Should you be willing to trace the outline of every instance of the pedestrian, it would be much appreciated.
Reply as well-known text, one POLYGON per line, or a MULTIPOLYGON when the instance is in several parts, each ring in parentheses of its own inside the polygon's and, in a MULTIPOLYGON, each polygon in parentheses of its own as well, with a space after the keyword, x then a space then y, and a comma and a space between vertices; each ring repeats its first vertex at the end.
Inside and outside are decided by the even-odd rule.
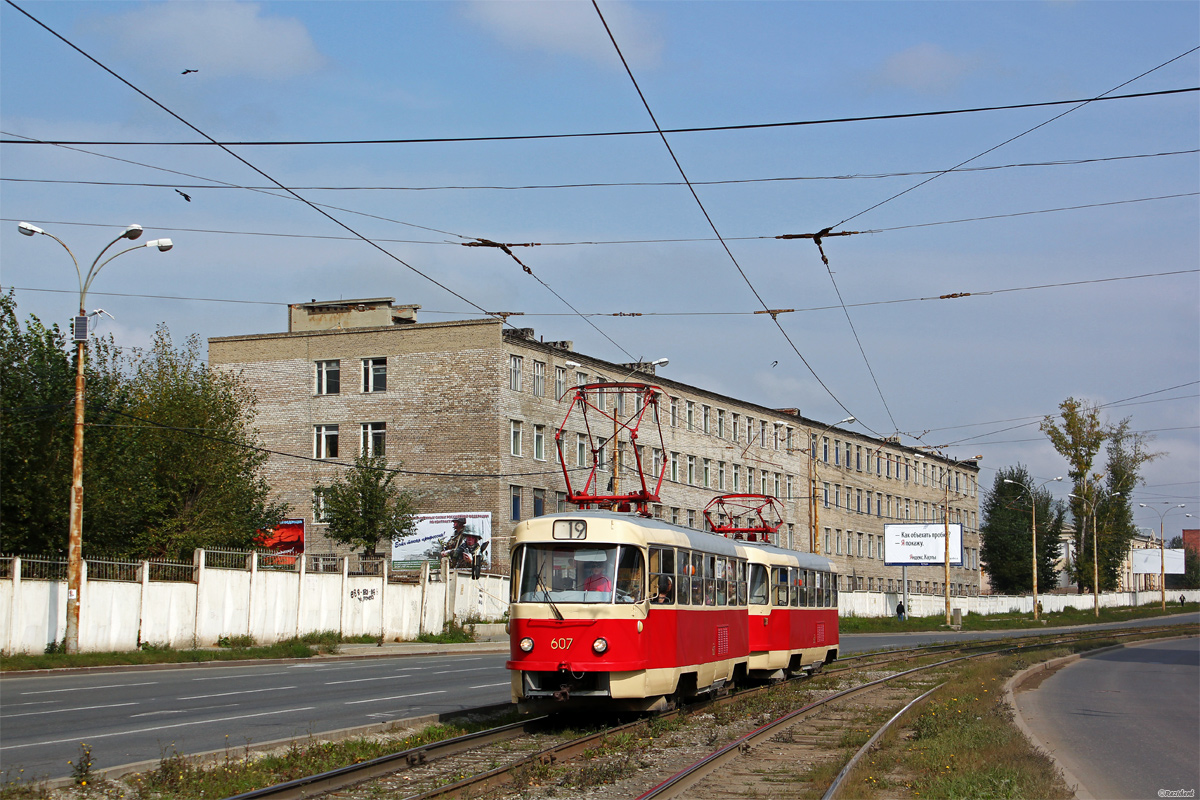
POLYGON ((1183 606, 1184 606, 1185 602, 1185 598, 1184 594, 1181 594, 1179 600, 1181 608, 1183 606))
POLYGON ((903 622, 905 619, 905 608, 903 602, 897 604, 896 611, 897 617, 899 621, 903 622))

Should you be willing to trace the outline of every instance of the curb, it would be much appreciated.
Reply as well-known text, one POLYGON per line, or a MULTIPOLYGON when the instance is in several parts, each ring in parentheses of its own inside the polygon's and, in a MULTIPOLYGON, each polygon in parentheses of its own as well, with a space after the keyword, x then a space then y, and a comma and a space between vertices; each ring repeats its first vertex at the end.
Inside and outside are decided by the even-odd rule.
POLYGON ((1081 659, 1126 648, 1139 646, 1150 643, 1192 638, 1197 638, 1192 635, 1155 638, 1137 642, 1123 643, 1057 658, 1028 667, 1015 675, 1007 681, 1004 687, 1004 700, 1013 713, 1013 722, 1032 745, 1050 759, 1078 800, 1097 800, 1084 786, 1082 782, 1060 761, 1053 751, 1035 735, 1022 716, 1014 696, 1024 684, 1043 672, 1055 672, 1064 667, 1081 659))

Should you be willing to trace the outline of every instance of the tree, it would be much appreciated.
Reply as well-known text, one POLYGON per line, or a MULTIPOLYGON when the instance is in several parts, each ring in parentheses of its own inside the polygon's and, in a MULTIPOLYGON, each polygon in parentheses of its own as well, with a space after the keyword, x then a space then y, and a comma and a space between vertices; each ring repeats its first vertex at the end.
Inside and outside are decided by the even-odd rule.
POLYGON ((998 469, 991 491, 985 492, 982 513, 980 560, 988 574, 992 586, 1001 593, 1014 594, 1032 590, 1032 574, 1031 498, 1035 505, 1037 521, 1038 587, 1051 587, 1057 583, 1056 564, 1061 552, 1060 541, 1066 509, 1062 503, 1055 500, 1048 489, 1036 487, 1026 468, 1020 465, 998 469))
POLYGON ((315 492, 322 507, 323 518, 329 523, 326 532, 328 538, 356 549, 361 548, 368 557, 374 557, 380 539, 404 538, 415 531, 415 503, 412 496, 394 484, 397 473, 389 468, 386 456, 373 456, 363 453, 346 473, 331 484, 317 486, 315 492))
POLYGON ((1167 546, 1172 549, 1184 549, 1185 565, 1185 571, 1183 575, 1175 574, 1165 574, 1165 587, 1168 591, 1183 589, 1200 589, 1200 554, 1194 549, 1185 547, 1182 537, 1176 536, 1167 546))
MULTIPOLYGON (((84 551, 128 558, 163 556, 188 559, 194 547, 250 548, 258 529, 272 527, 286 515, 286 506, 269 501, 270 490, 258 471, 267 455, 257 450, 253 428, 254 398, 234 376, 208 368, 201 359, 201 340, 192 336, 182 350, 176 350, 164 325, 148 351, 122 351, 108 338, 93 339, 86 351, 87 404, 84 455, 84 551)), ((74 365, 70 347, 57 327, 47 328, 32 316, 23 330, 18 323, 12 293, 0 298, 0 357, 4 372, 0 388, 0 520, 4 551, 49 554, 66 552, 73 430, 74 365)))

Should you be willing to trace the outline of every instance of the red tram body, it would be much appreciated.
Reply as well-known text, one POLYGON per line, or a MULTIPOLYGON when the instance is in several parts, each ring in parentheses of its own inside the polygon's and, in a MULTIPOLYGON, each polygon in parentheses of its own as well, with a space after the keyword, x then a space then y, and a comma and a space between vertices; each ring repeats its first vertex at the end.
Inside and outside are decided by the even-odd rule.
POLYGON ((627 710, 660 710, 693 696, 720 691, 734 682, 769 679, 818 667, 837 658, 838 638, 836 582, 832 562, 819 556, 725 537, 636 516, 602 511, 578 511, 535 518, 516 526, 512 552, 512 591, 509 620, 512 700, 528 710, 559 710, 588 706, 627 710))

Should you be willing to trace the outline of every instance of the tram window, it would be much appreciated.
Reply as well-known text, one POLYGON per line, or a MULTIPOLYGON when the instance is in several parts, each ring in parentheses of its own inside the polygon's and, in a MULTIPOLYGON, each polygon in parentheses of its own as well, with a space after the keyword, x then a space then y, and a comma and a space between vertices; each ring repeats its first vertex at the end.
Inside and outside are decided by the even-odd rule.
POLYGON ((788 572, 786 568, 778 567, 773 568, 775 589, 774 594, 774 607, 786 607, 789 601, 788 580, 788 572))
POLYGON ((703 561, 704 573, 703 572, 704 584, 704 604, 708 606, 712 606, 716 605, 715 576, 716 556, 706 556, 703 561))
POLYGON ((737 605, 742 606, 747 605, 747 563, 743 560, 738 559, 736 563, 736 578, 737 586, 736 593, 737 605))
POLYGON ((692 552, 691 557, 691 567, 692 583, 691 600, 693 605, 704 605, 704 558, 702 553, 696 552, 692 552))
MULTIPOLYGON (((510 566, 513 575, 519 575, 523 572, 521 566, 525 553, 525 546, 521 545, 514 552, 511 559, 510 566)), ((519 601, 519 594, 520 582, 515 580, 510 580, 510 602, 515 603, 519 601)))
POLYGON ((642 552, 638 547, 623 545, 620 549, 620 554, 617 570, 616 603, 634 603, 641 602, 644 598, 644 560, 642 552))
POLYGON ((801 589, 800 582, 802 579, 802 572, 793 566, 789 570, 790 584, 792 588, 790 603, 791 607, 798 607, 800 603, 801 589))
POLYGON ((820 573, 812 570, 805 570, 806 602, 807 606, 812 607, 819 607, 822 605, 819 595, 819 588, 821 584, 819 579, 820 573))
POLYGON ((726 590, 725 567, 726 562, 724 557, 717 556, 708 558, 713 565, 714 584, 715 588, 715 605, 724 606, 727 594, 726 590))
POLYGON ((691 580, 690 551, 680 549, 677 554, 678 564, 676 583, 676 603, 683 605, 688 605, 690 601, 690 592, 691 580))
POLYGON ((809 573, 811 582, 810 588, 813 598, 812 606, 816 607, 824 607, 824 591, 825 585, 824 574, 819 571, 809 573))
POLYGON ((768 604, 769 587, 768 582, 768 569, 762 565, 755 564, 750 566, 749 573, 749 604, 764 605, 768 604))
POLYGON ((649 553, 650 564, 649 568, 650 578, 650 603, 666 604, 675 602, 675 553, 674 548, 651 547, 649 553))

